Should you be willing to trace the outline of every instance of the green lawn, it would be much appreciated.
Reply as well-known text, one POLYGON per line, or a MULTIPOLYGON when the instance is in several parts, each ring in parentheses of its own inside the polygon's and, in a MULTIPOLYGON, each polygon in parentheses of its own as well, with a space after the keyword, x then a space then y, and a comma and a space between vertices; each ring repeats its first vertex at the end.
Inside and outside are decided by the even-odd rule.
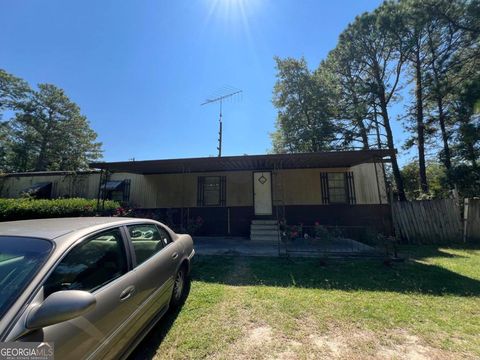
POLYGON ((480 358, 480 249, 462 249, 422 247, 402 249, 412 257, 403 263, 396 263, 389 266, 378 260, 330 261, 323 262, 317 259, 303 259, 227 257, 198 257, 194 260, 190 295, 180 312, 168 315, 148 336, 133 354, 133 358, 212 359, 295 359, 340 358, 357 359, 374 358, 383 359, 480 358))

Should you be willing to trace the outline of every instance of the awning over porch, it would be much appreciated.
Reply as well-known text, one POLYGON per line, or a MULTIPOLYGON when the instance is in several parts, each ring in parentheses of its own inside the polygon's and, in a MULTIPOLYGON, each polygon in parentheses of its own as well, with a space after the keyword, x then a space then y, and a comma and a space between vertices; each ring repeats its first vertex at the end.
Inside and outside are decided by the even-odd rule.
POLYGON ((33 184, 27 188, 21 191, 20 193, 26 195, 24 194, 40 199, 46 199, 51 198, 52 192, 52 182, 39 182, 33 184))
POLYGON ((102 189, 104 189, 106 191, 114 191, 119 189, 123 185, 124 181, 107 181, 106 183, 102 184, 102 189))
POLYGON ((52 183, 50 182, 39 182, 41 183, 36 183, 27 188, 22 191, 22 193, 33 195, 38 193, 42 191, 44 191, 48 189, 48 187, 51 187, 52 183))
POLYGON ((379 162, 384 161, 385 157, 391 156, 392 151, 388 150, 362 150, 360 151, 346 151, 288 154, 249 155, 239 156, 212 157, 156 160, 117 162, 98 162, 89 164, 91 168, 102 169, 117 172, 123 172, 143 174, 162 174, 171 173, 194 172, 230 171, 247 170, 299 169, 306 168, 343 168, 365 163, 378 161, 379 162))

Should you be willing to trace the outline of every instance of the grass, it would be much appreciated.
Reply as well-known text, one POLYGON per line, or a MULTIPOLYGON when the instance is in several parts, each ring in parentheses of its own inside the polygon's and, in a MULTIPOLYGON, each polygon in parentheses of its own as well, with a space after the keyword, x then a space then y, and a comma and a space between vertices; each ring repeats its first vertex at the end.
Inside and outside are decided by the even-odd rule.
POLYGON ((282 358, 286 359, 349 358, 355 359, 376 358, 422 359, 439 358, 480 358, 480 249, 423 247, 402 249, 411 256, 406 262, 387 265, 378 260, 334 261, 321 262, 317 259, 303 259, 228 257, 197 257, 193 265, 191 290, 187 301, 179 312, 169 314, 147 337, 133 354, 132 358, 181 359, 239 359, 282 358))

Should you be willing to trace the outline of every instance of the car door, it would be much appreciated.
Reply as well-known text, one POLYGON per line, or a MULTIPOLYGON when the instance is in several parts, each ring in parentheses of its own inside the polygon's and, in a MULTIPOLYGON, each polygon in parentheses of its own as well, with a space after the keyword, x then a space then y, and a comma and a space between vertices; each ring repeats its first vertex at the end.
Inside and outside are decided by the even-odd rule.
POLYGON ((96 306, 91 312, 72 320, 49 326, 30 333, 19 341, 32 341, 53 342, 55 346, 55 357, 59 359, 74 359, 93 358, 97 359, 114 358, 122 346, 123 336, 127 332, 129 320, 133 316, 138 304, 133 300, 136 289, 136 274, 131 269, 123 228, 114 228, 96 234, 89 237, 73 248, 60 262, 51 273, 43 285, 44 298, 55 291, 72 289, 90 291, 96 297, 96 306))
POLYGON ((173 242, 169 234, 164 228, 151 223, 145 223, 143 224, 136 224, 127 226, 127 232, 129 236, 133 250, 135 269, 134 271, 137 276, 138 291, 137 295, 142 303, 142 309, 140 323, 147 321, 167 307, 172 293, 174 278, 178 265, 181 250, 178 243, 173 242))

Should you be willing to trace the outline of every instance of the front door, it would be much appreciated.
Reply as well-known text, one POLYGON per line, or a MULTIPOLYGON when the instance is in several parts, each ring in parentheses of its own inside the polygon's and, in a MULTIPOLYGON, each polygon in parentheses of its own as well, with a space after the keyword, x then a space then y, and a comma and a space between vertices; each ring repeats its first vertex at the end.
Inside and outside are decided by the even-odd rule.
POLYGON ((254 192, 254 201, 255 215, 272 215, 272 193, 271 172, 253 172, 254 192))

